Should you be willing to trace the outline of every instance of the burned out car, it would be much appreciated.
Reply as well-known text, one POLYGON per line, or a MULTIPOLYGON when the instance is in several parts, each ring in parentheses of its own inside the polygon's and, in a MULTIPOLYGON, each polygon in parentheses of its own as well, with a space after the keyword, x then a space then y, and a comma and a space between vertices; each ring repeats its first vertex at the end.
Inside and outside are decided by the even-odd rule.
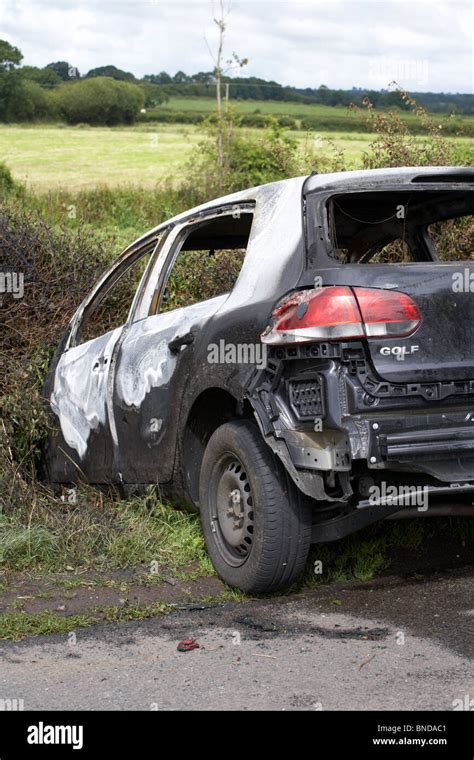
MULTIPOLYGON (((58 424, 47 450, 48 478, 56 484, 70 484, 84 477, 93 484, 113 484, 125 490, 155 483, 166 497, 200 511, 207 548, 218 573, 229 584, 254 592, 287 587, 303 568, 311 543, 333 540, 407 508, 407 497, 458 493, 474 489, 474 266, 472 255, 474 169, 454 168, 387 169, 301 177, 258 187, 210 202, 161 224, 127 248, 77 310, 56 352, 44 391, 58 424)), ((408 504, 421 512, 427 505, 408 504)))

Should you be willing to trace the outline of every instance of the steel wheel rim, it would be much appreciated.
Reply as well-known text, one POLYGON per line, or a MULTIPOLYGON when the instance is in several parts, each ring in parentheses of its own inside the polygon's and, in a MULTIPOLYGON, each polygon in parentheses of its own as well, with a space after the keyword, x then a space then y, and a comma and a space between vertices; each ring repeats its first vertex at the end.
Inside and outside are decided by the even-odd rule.
POLYGON ((254 537, 254 507, 252 491, 247 473, 241 461, 233 454, 228 454, 221 458, 214 471, 213 481, 211 485, 211 511, 210 515, 212 535, 221 555, 230 566, 239 567, 245 563, 250 555, 254 537))

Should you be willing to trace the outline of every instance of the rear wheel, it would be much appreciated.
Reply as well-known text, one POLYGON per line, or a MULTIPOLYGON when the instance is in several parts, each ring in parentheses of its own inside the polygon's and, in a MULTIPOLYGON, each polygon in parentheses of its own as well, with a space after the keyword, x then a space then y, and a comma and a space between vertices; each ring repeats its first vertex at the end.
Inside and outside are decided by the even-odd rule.
POLYGON ((228 584, 252 593, 281 589, 293 583, 305 565, 311 539, 311 510, 281 465, 262 438, 258 428, 249 421, 237 421, 224 424, 216 430, 210 439, 203 457, 200 480, 201 519, 208 552, 219 576, 228 584))

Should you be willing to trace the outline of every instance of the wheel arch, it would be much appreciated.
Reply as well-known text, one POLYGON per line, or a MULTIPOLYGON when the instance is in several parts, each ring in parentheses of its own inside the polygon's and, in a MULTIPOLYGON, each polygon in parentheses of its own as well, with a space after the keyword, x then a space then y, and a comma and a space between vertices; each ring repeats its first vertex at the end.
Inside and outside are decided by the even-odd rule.
POLYGON ((247 399, 239 399, 228 390, 220 387, 210 387, 201 392, 195 399, 187 415, 181 438, 180 456, 183 484, 195 507, 199 508, 199 484, 201 465, 205 449, 210 438, 217 428, 229 421, 241 419, 254 419, 253 410, 247 399))

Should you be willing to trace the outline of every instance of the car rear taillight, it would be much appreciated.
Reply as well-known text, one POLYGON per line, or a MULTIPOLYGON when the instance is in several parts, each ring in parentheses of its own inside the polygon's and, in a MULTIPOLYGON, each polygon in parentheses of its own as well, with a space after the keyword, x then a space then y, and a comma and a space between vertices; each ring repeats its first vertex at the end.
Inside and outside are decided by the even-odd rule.
POLYGON ((418 307, 411 297, 404 293, 397 291, 357 287, 353 289, 361 312, 365 332, 368 337, 402 337, 412 334, 420 324, 421 316, 418 307))
POLYGON ((328 286, 310 290, 297 291, 290 295, 272 314, 274 321, 261 336, 263 342, 269 344, 301 343, 322 340, 352 339, 366 337, 402 337, 412 334, 420 323, 420 315, 417 305, 408 295, 397 291, 343 286, 328 286))

